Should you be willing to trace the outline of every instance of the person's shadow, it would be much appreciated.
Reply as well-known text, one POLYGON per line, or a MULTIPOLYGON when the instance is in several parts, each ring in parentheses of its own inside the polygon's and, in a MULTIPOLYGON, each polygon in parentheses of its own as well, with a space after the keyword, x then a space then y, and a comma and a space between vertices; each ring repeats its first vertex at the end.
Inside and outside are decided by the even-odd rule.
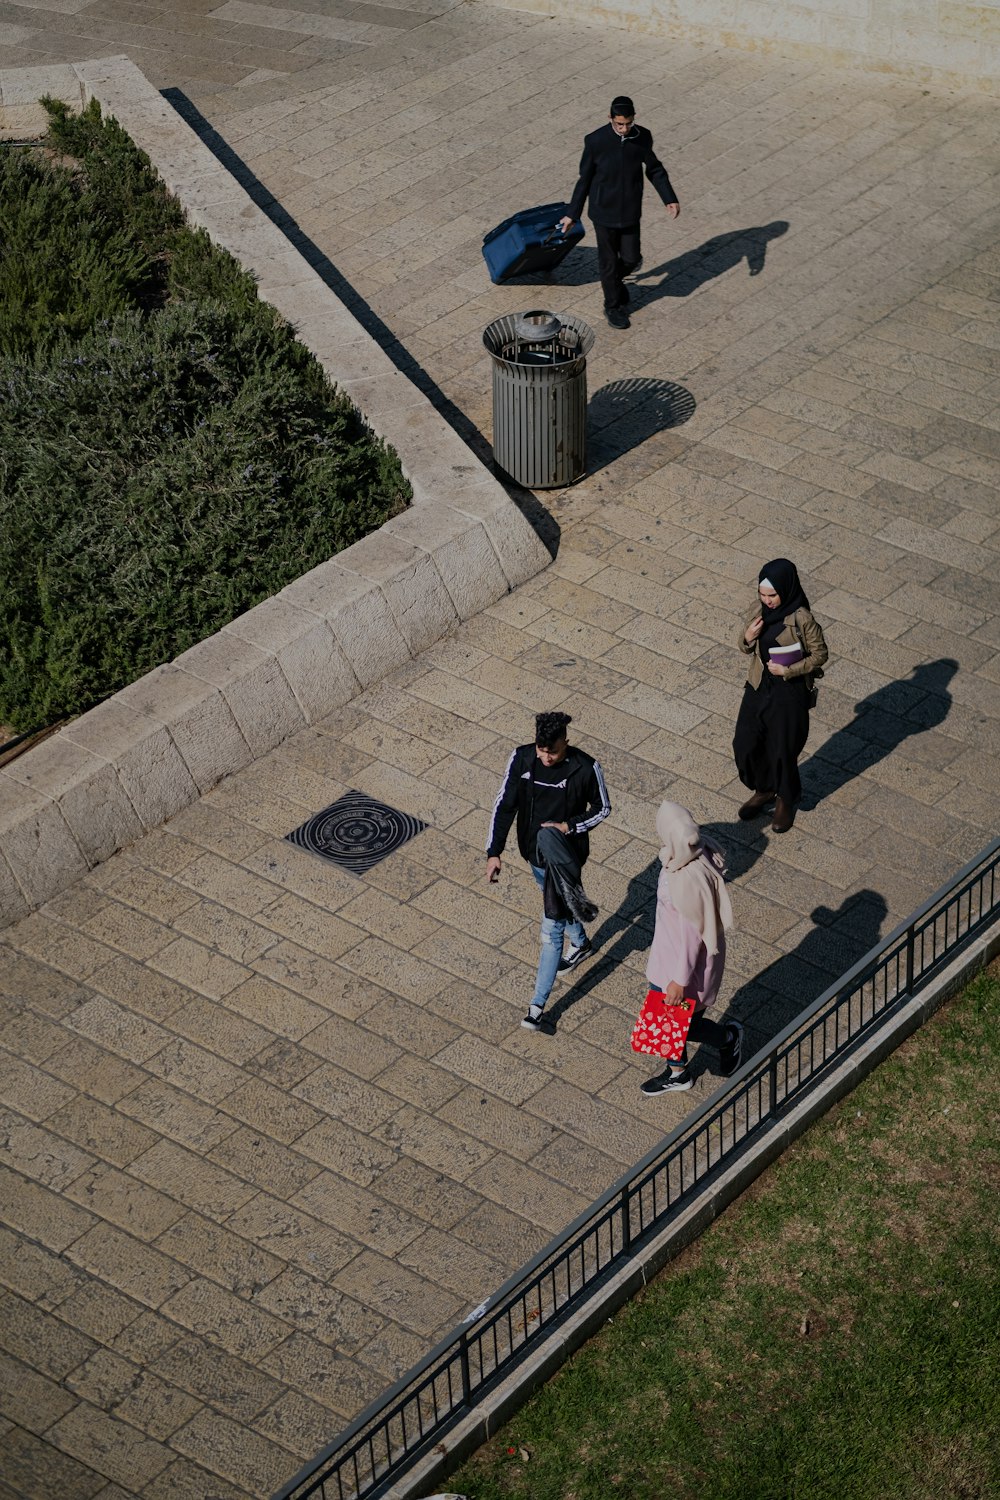
MULTIPOLYGON (((780 957, 738 988, 725 1005, 714 1013, 718 1019, 731 1018, 742 1021, 746 1027, 744 1059, 751 1056, 804 1012, 806 1008, 878 943, 889 906, 883 896, 872 889, 863 889, 846 898, 837 910, 820 905, 809 914, 814 925, 794 951, 780 957)), ((716 1070, 716 1054, 700 1050, 692 1058, 691 1069, 694 1074, 716 1070)))
MULTIPOLYGON (((608 915, 590 937, 597 954, 581 975, 546 1011, 547 1018, 555 1024, 576 1004, 588 995, 631 954, 648 949, 652 940, 655 919, 656 893, 661 867, 659 857, 654 857, 647 866, 629 881, 625 896, 617 911, 608 915)), ((768 845, 759 825, 720 823, 702 824, 703 831, 718 843, 726 855, 728 882, 747 874, 768 845)), ((644 981, 638 980, 636 1014, 644 995, 639 993, 644 981)))
MULTIPOLYGON (((878 943, 889 906, 882 894, 867 887, 845 898, 837 909, 819 905, 808 914, 814 925, 792 952, 783 955, 744 983, 725 1001, 728 985, 724 980, 723 1003, 712 1011, 713 1018, 742 1020, 746 1028, 744 1060, 750 1057, 806 1010, 829 987, 878 943)), ((652 940, 660 862, 656 857, 630 881, 618 911, 607 916, 591 937, 598 954, 583 973, 546 1012, 554 1025, 631 954, 648 949, 652 940)), ((702 826, 725 849, 730 882, 748 873, 767 847, 767 839, 753 825, 720 823, 702 826)), ((718 1058, 714 1048, 692 1046, 690 1067, 694 1076, 718 1070, 718 1058)), ((644 980, 636 976, 636 1014, 644 996, 644 980)))
MULTIPOLYGON (((838 730, 802 765, 803 794, 800 806, 807 811, 859 774, 888 756, 908 738, 942 724, 953 702, 947 686, 959 666, 955 659, 945 658, 915 666, 909 678, 888 683, 854 705, 855 717, 849 724, 838 730)), ((819 690, 821 702, 823 689, 820 683, 819 690)))
POLYGON ((706 283, 736 268, 745 258, 750 276, 760 275, 764 268, 768 243, 788 231, 788 221, 775 221, 767 225, 742 229, 713 237, 700 246, 655 267, 634 272, 631 281, 642 288, 642 301, 647 302, 663 297, 686 297, 706 283))
MULTIPOLYGON (((663 296, 678 297, 688 296, 705 283, 735 268, 745 259, 750 276, 758 275, 764 268, 768 243, 788 231, 788 221, 775 221, 766 225, 749 227, 714 236, 703 244, 655 267, 638 270, 629 279, 637 292, 641 288, 641 301, 649 302, 663 296)), ((599 279, 597 250, 591 244, 576 245, 559 266, 548 272, 539 272, 516 278, 518 282, 570 286, 587 285, 599 279)))
POLYGON ((655 915, 656 885, 659 877, 660 861, 655 857, 643 870, 629 881, 625 897, 617 911, 606 916, 590 937, 597 954, 577 980, 566 988, 555 1003, 546 1009, 546 1017, 555 1025, 576 1004, 588 995, 631 954, 647 949, 651 944, 655 915))

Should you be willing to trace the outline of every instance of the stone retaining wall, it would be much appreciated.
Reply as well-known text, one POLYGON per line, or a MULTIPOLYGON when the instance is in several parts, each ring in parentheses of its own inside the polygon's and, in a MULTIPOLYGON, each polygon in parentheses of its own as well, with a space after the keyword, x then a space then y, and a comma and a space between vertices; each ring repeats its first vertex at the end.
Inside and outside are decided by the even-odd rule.
POLYGON ((983 0, 971 5, 952 0, 647 0, 493 0, 510 8, 610 26, 647 31, 710 45, 772 50, 794 56, 822 58, 834 66, 855 67, 898 74, 949 87, 969 88, 1000 95, 1000 0, 983 0))
POLYGON ((302 727, 328 713, 538 572, 550 561, 546 549, 504 490, 229 173, 128 58, 119 57, 81 64, 0 72, 0 139, 23 139, 43 132, 47 120, 36 100, 48 93, 80 108, 95 96, 147 154, 194 224, 201 225, 258 277, 259 292, 291 322, 337 386, 350 396, 374 431, 394 446, 414 493, 414 506, 174 660, 143 677, 0 770, 0 927, 24 916, 97 864, 302 727))

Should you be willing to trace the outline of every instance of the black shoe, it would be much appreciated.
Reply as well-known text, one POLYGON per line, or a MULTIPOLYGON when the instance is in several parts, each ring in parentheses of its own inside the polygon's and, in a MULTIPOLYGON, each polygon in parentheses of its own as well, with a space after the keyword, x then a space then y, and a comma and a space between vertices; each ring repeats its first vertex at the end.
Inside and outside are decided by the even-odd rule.
POLYGON ((587 939, 581 947, 570 948, 565 957, 560 960, 558 967, 558 972, 562 973, 572 970, 587 958, 593 954, 594 950, 591 942, 587 939))
POLYGON ((735 1073, 741 1065, 743 1059, 744 1029, 743 1025, 737 1022, 729 1022, 726 1028, 726 1040, 724 1045, 720 1050, 721 1076, 728 1077, 735 1073))
POLYGON ((769 804, 775 801, 776 794, 772 792, 756 792, 738 809, 738 815, 741 820, 748 821, 753 819, 760 815, 769 804))
POLYGON ((689 1091, 693 1087, 694 1081, 687 1068, 678 1073, 668 1072, 649 1080, 641 1086, 640 1092, 647 1097, 653 1097, 664 1093, 689 1091))
POLYGON ((523 1028, 546 1035, 555 1035, 555 1024, 546 1018, 541 1007, 531 1004, 521 1023, 523 1028))
POLYGON ((627 314, 623 308, 611 308, 605 310, 605 316, 608 323, 611 327, 620 330, 627 330, 630 326, 630 321, 627 314))

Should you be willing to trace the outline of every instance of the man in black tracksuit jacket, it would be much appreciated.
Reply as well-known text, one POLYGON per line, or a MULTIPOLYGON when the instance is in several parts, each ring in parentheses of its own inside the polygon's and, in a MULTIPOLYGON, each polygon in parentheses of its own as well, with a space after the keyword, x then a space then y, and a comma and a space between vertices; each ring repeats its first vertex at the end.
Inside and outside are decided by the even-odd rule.
POLYGON ((612 327, 625 329, 630 326, 626 311, 630 294, 622 279, 641 263, 640 220, 644 172, 660 196, 671 218, 677 218, 681 208, 665 168, 654 153, 651 131, 635 124, 633 103, 624 95, 613 100, 608 123, 585 137, 579 178, 566 216, 560 222, 564 230, 580 217, 589 196, 589 213, 594 225, 606 318, 612 327))
MULTIPOLYGON (((515 748, 507 764, 504 779, 494 805, 487 844, 487 878, 492 882, 499 878, 506 839, 516 818, 518 848, 532 869, 539 887, 545 892, 545 861, 562 860, 578 872, 589 855, 589 832, 612 811, 601 767, 593 757, 567 743, 568 714, 552 712, 536 715, 536 742, 515 748)), ((551 1024, 542 1020, 542 1013, 558 972, 572 969, 593 951, 581 922, 543 915, 541 953, 534 995, 522 1024, 529 1030, 552 1032, 551 1024), (563 959, 563 942, 568 935, 570 948, 563 959)))

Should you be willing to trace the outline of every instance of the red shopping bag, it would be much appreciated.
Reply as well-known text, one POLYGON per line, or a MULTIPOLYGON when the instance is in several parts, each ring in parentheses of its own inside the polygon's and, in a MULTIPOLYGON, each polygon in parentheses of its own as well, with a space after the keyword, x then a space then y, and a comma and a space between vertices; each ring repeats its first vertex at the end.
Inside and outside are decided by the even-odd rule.
POLYGON ((694 999, 686 998, 673 1005, 666 1004, 663 991, 651 988, 631 1033, 631 1046, 635 1052, 670 1059, 682 1058, 696 1003, 694 999))

